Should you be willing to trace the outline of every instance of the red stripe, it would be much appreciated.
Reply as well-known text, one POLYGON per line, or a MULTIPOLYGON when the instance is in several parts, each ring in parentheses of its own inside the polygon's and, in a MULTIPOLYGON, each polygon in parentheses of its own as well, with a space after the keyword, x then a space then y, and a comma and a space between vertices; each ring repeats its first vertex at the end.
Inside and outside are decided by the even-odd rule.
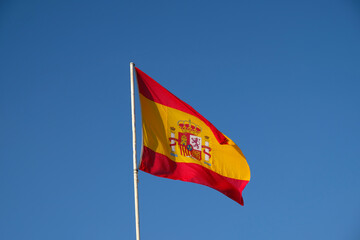
POLYGON ((140 93, 145 97, 155 102, 184 112, 193 115, 201 120, 209 127, 220 144, 227 144, 228 141, 226 137, 218 130, 205 118, 195 110, 189 105, 174 95, 154 80, 149 76, 140 70, 141 69, 136 68, 137 80, 140 93))
POLYGON ((205 185, 219 191, 230 198, 242 205, 244 205, 242 196, 242 192, 249 181, 234 179, 222 176, 212 171, 197 164, 192 163, 174 162, 165 155, 155 152, 145 146, 143 147, 142 160, 139 169, 145 172, 161 177, 195 183, 205 185))

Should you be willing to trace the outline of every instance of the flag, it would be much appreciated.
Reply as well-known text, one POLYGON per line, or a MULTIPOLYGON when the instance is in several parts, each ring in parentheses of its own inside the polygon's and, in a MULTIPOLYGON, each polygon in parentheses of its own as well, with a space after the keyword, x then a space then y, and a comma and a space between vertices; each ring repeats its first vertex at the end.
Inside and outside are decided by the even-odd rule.
POLYGON ((244 204, 242 192, 250 179, 250 170, 246 160, 240 148, 230 139, 215 128, 212 124, 189 105, 171 93, 150 77, 139 69, 135 67, 140 98, 142 116, 143 142, 141 161, 139 169, 156 176, 177 180, 201 184, 213 188, 242 205, 244 204))

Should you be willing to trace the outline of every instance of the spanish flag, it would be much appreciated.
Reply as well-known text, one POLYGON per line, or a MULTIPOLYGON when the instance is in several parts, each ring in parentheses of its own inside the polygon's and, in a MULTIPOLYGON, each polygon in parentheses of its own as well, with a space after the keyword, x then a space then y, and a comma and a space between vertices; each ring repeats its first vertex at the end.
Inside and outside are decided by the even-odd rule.
POLYGON ((139 169, 145 172, 161 177, 195 183, 202 184, 217 190, 242 205, 244 204, 242 192, 250 179, 250 170, 246 160, 241 150, 234 142, 219 131, 212 124, 189 105, 178 98, 167 90, 154 80, 139 69, 135 67, 139 90, 142 115, 143 129, 143 145, 141 161, 139 169))

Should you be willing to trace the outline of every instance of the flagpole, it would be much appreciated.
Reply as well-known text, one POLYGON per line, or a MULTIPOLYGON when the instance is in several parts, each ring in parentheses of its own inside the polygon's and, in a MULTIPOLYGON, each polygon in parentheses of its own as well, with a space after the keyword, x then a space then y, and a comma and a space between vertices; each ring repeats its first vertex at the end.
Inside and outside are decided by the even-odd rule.
POLYGON ((138 170, 137 166, 136 145, 136 137, 135 116, 135 110, 134 89, 134 68, 135 64, 132 62, 130 62, 130 71, 131 91, 131 104, 132 122, 133 150, 133 163, 134 183, 134 189, 135 209, 135 215, 136 235, 136 240, 140 240, 140 233, 139 216, 138 185, 138 170))

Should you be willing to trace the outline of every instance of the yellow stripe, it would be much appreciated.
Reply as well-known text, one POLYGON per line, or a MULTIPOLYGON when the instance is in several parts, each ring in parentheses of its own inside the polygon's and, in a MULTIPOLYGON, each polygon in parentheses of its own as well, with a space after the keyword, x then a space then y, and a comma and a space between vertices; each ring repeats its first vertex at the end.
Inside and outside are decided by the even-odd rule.
POLYGON ((235 143, 230 140, 228 145, 220 145, 213 134, 209 127, 199 119, 190 114, 154 102, 146 98, 140 94, 140 99, 142 112, 143 132, 143 144, 154 151, 165 155, 170 159, 176 162, 195 163, 211 170, 223 176, 240 180, 250 180, 250 170, 245 158, 240 149, 235 143), (182 156, 180 152, 179 142, 176 142, 175 153, 177 157, 171 155, 170 139, 171 133, 170 127, 175 127, 175 138, 178 138, 178 134, 181 130, 177 124, 179 120, 190 120, 191 122, 201 126, 202 130, 198 136, 202 138, 202 144, 204 146, 205 136, 209 136, 209 144, 211 157, 209 162, 204 161, 204 153, 202 153, 202 161, 197 160, 190 157, 182 156))

